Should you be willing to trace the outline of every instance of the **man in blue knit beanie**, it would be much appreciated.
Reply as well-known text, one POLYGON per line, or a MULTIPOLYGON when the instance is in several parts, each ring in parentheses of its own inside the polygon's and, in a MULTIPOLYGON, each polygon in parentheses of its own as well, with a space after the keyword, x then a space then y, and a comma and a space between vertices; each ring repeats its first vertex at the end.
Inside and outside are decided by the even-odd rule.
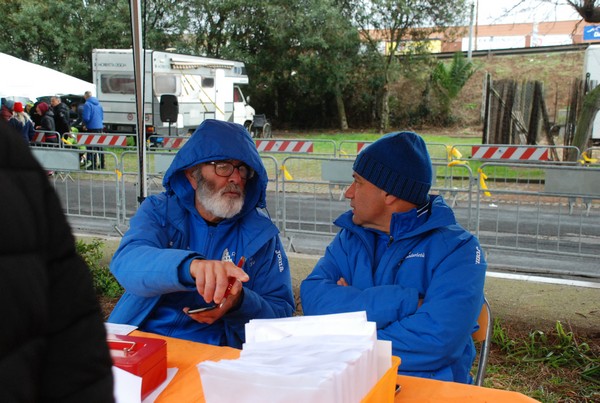
POLYGON ((304 315, 317 315, 366 310, 368 320, 377 323, 378 339, 392 341, 393 354, 401 358, 399 374, 472 384, 470 371, 476 353, 471 335, 477 328, 477 320, 483 304, 486 263, 478 240, 458 224, 451 209, 439 195, 428 194, 432 184, 432 166, 425 142, 417 134, 410 132, 397 132, 385 135, 361 151, 353 165, 353 182, 345 194, 352 208, 333 222, 341 229, 311 273, 301 284, 301 298, 304 315))

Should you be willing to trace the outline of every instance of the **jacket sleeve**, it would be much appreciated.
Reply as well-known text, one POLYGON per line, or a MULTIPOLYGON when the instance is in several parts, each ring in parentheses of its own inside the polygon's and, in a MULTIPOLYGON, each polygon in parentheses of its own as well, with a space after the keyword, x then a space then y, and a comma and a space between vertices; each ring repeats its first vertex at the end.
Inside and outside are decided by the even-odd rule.
POLYGON ((92 106, 88 104, 84 104, 82 108, 81 120, 82 120, 83 125, 87 126, 90 122, 91 116, 91 112, 92 106))
POLYGON ((364 254, 356 253, 357 249, 363 246, 356 243, 356 239, 349 241, 348 232, 343 230, 338 234, 327 248, 325 254, 319 261, 312 272, 301 284, 301 298, 304 315, 316 315, 360 311, 366 311, 368 320, 376 322, 378 329, 386 326, 402 317, 414 313, 417 308, 419 298, 417 289, 392 284, 386 285, 374 285, 371 274, 373 264, 364 254), (350 284, 359 284, 359 286, 341 286, 336 283, 342 277, 350 284), (388 305, 387 301, 395 301, 388 305))
POLYGON ((287 317, 291 316, 294 310, 294 301, 289 264, 279 236, 277 234, 250 259, 246 263, 250 281, 244 284, 244 293, 242 302, 238 308, 229 312, 223 317, 225 323, 228 340, 233 337, 245 341, 245 324, 251 319, 265 319, 287 317))
POLYGON ((110 264, 111 272, 128 293, 143 297, 156 297, 167 293, 181 291, 189 291, 195 289, 193 283, 186 285, 180 281, 179 271, 187 269, 190 258, 196 257, 203 258, 197 252, 189 250, 173 248, 166 226, 162 224, 163 218, 158 215, 157 211, 163 211, 165 207, 154 197, 149 197, 141 205, 136 214, 131 220, 129 229, 123 238, 110 264))
MULTIPOLYGON (((394 355, 402 356, 402 371, 407 372, 421 372, 432 373, 437 370, 449 367, 465 354, 465 346, 471 345, 471 338, 482 306, 486 267, 481 248, 476 238, 465 232, 459 243, 438 241, 437 246, 449 252, 438 264, 430 270, 431 276, 429 285, 425 292, 423 303, 414 314, 401 319, 378 331, 378 338, 392 341, 394 355)), ((468 362, 469 368, 472 362, 468 362)))

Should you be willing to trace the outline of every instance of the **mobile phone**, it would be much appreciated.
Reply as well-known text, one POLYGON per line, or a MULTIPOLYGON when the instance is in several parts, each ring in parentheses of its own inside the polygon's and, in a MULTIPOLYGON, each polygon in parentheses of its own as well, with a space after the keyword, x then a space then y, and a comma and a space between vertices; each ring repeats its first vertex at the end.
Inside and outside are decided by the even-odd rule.
POLYGON ((207 311, 212 310, 218 307, 218 305, 212 305, 210 306, 203 307, 197 308, 192 308, 187 311, 187 314, 193 314, 207 311))

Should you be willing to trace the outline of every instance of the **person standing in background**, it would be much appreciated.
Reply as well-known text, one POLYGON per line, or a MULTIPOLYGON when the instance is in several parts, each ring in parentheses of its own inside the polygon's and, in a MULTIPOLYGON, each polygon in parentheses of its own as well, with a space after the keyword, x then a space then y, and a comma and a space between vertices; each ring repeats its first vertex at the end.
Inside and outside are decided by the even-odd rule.
POLYGON ((2 98, 1 109, 0 115, 2 119, 6 122, 8 122, 11 118, 13 113, 12 110, 14 104, 13 101, 2 98))
POLYGON ((43 101, 35 101, 37 102, 33 103, 29 106, 29 102, 28 105, 27 112, 34 123, 34 127, 36 128, 41 125, 41 117, 38 113, 38 108, 37 110, 38 105, 43 101))
POLYGON ((62 102, 61 98, 57 96, 52 96, 50 102, 54 115, 55 125, 56 129, 61 136, 65 133, 70 133, 70 122, 69 117, 70 115, 69 108, 66 104, 62 102))
POLYGON ((33 138, 35 133, 34 126, 33 122, 25 111, 21 102, 15 102, 13 108, 13 117, 9 121, 9 125, 13 126, 22 136, 24 140, 28 145, 33 138))
POLYGON ((36 110, 37 113, 40 117, 40 124, 36 126, 36 130, 45 132, 44 142, 58 145, 59 141, 59 138, 56 131, 54 116, 53 110, 49 106, 46 102, 41 102, 37 105, 36 110))
MULTIPOLYGON (((102 133, 104 128, 103 123, 103 109, 97 98, 93 96, 90 91, 86 91, 84 95, 85 101, 83 105, 82 117, 83 131, 87 133, 102 133)), ((100 170, 105 168, 105 161, 104 154, 100 153, 88 153, 87 159, 91 169, 95 169, 99 166, 100 170), (97 156, 99 160, 97 161, 97 156)), ((89 147, 90 150, 95 150, 99 151, 102 149, 98 147, 89 147)))

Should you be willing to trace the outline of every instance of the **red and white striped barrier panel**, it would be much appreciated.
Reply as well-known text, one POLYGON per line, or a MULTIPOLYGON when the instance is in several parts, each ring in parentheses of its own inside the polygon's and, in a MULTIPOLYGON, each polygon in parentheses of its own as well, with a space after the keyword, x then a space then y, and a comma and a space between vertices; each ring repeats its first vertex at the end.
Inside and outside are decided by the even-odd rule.
POLYGON ((259 152, 270 152, 293 153, 313 153, 313 142, 308 141, 266 140, 256 140, 256 147, 259 152))
POLYGON ((104 146, 114 146, 127 147, 127 135, 112 135, 97 133, 99 134, 77 134, 77 141, 79 145, 104 146))
POLYGON ((357 154, 359 153, 365 148, 371 144, 371 142, 360 142, 358 143, 357 144, 357 154))
POLYGON ((161 148, 170 149, 178 149, 180 148, 187 142, 188 138, 169 138, 165 137, 164 139, 163 137, 163 147, 161 148))
POLYGON ((39 143, 44 142, 44 137, 46 133, 35 132, 33 137, 31 141, 32 142, 34 142, 39 143))
POLYGON ((506 160, 533 161, 548 161, 548 148, 542 147, 510 146, 473 146, 471 159, 493 159, 497 160, 501 159, 506 160))

